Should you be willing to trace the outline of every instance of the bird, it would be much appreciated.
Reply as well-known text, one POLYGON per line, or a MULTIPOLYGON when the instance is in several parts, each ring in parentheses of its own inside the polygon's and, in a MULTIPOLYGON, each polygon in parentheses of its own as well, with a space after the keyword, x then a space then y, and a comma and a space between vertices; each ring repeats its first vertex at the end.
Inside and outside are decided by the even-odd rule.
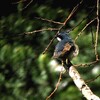
POLYGON ((73 57, 76 57, 78 55, 79 51, 78 45, 75 44, 72 39, 69 35, 69 33, 65 32, 59 32, 56 37, 58 41, 59 41, 55 47, 54 53, 53 54, 53 58, 61 60, 63 65, 66 66, 64 65, 71 66, 72 65, 71 61, 73 57))

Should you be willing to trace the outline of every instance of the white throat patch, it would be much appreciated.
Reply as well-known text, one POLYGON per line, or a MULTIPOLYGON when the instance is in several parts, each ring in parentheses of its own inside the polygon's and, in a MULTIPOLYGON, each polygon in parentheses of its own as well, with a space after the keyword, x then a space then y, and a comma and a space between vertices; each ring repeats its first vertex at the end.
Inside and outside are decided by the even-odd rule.
POLYGON ((60 41, 61 41, 61 38, 57 37, 57 40, 60 41))

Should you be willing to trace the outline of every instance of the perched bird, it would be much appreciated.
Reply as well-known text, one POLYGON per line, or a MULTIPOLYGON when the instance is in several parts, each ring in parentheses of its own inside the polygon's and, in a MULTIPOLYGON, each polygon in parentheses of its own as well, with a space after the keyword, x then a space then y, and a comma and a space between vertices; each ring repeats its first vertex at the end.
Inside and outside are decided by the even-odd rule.
POLYGON ((73 57, 77 56, 79 52, 78 46, 75 44, 71 38, 68 33, 64 32, 60 32, 62 33, 58 33, 57 38, 58 42, 59 41, 56 46, 54 51, 53 58, 60 59, 65 66, 67 60, 67 64, 68 63, 72 64, 69 62, 71 61, 73 57))

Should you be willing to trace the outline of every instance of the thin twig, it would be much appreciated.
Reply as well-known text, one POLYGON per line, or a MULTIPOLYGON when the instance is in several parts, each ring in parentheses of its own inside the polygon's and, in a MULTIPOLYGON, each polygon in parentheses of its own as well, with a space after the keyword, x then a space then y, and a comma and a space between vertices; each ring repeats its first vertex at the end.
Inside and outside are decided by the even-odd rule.
POLYGON ((45 53, 53 42, 59 32, 59 30, 51 40, 43 52, 44 55, 45 53))
POLYGON ((45 21, 56 24, 62 25, 63 23, 52 20, 44 18, 38 17, 34 17, 37 19, 39 19, 45 21))
POLYGON ((93 8, 88 14, 88 15, 83 18, 76 26, 71 29, 70 30, 69 32, 74 30, 76 28, 85 20, 90 16, 91 16, 92 12, 93 12, 95 7, 93 7, 93 8))
POLYGON ((21 11, 27 8, 33 1, 34 0, 31 0, 25 7, 21 9, 21 11))
POLYGON ((76 42, 76 41, 85 29, 93 22, 98 18, 94 18, 94 19, 90 21, 90 22, 86 24, 84 28, 79 32, 74 41, 76 42))
POLYGON ((100 74, 98 75, 93 79, 87 80, 86 83, 89 83, 94 81, 98 78, 100 77, 100 74))
POLYGON ((97 13, 96 11, 97 17, 97 29, 96 33, 95 46, 95 52, 96 60, 98 60, 98 56, 97 47, 98 40, 99 28, 99 0, 97 0, 97 13))
MULTIPOLYGON (((20 9, 21 11, 27 8, 33 1, 34 0, 30 0, 30 1, 24 8, 20 9)), ((21 3, 26 1, 28 0, 21 0, 19 1, 11 4, 16 4, 21 3)))
POLYGON ((50 98, 51 98, 51 97, 56 91, 57 90, 62 78, 62 70, 61 70, 58 81, 54 90, 53 91, 46 99, 47 100, 50 98))
POLYGON ((92 65, 100 61, 100 59, 98 59, 98 60, 87 63, 83 64, 73 65, 76 67, 82 66, 83 67, 92 65))
POLYGON ((45 18, 44 20, 44 18, 36 17, 35 18, 39 19, 50 22, 57 24, 59 24, 63 26, 65 26, 65 25, 67 22, 72 16, 77 9, 79 5, 84 1, 82 0, 81 1, 81 2, 74 7, 70 14, 63 23, 59 22, 58 22, 51 20, 45 18))
POLYGON ((78 8, 79 6, 83 1, 84 0, 80 0, 82 1, 74 7, 70 14, 66 19, 64 22, 64 26, 66 24, 68 20, 69 20, 78 8))
POLYGON ((28 0, 20 0, 20 1, 12 3, 12 4, 16 4, 21 3, 26 1, 28 0))
POLYGON ((56 31, 60 29, 58 28, 47 28, 45 29, 35 30, 30 32, 26 32, 25 34, 29 34, 36 33, 44 31, 56 31))

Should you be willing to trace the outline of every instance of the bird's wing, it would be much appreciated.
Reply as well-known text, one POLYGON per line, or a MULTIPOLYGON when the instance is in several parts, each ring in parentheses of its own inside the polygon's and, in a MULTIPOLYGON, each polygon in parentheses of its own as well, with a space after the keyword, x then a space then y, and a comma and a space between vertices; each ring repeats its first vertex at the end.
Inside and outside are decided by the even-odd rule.
POLYGON ((59 41, 55 48, 53 56, 53 58, 58 58, 61 54, 62 51, 64 47, 62 44, 62 40, 60 43, 59 41))
POLYGON ((71 44, 73 43, 66 42, 62 40, 63 41, 58 42, 58 43, 55 48, 54 55, 53 53, 53 58, 58 58, 64 55, 69 53, 73 45, 71 44))
POLYGON ((70 43, 66 43, 62 51, 62 55, 64 55, 66 52, 66 54, 71 50, 72 46, 70 43))

